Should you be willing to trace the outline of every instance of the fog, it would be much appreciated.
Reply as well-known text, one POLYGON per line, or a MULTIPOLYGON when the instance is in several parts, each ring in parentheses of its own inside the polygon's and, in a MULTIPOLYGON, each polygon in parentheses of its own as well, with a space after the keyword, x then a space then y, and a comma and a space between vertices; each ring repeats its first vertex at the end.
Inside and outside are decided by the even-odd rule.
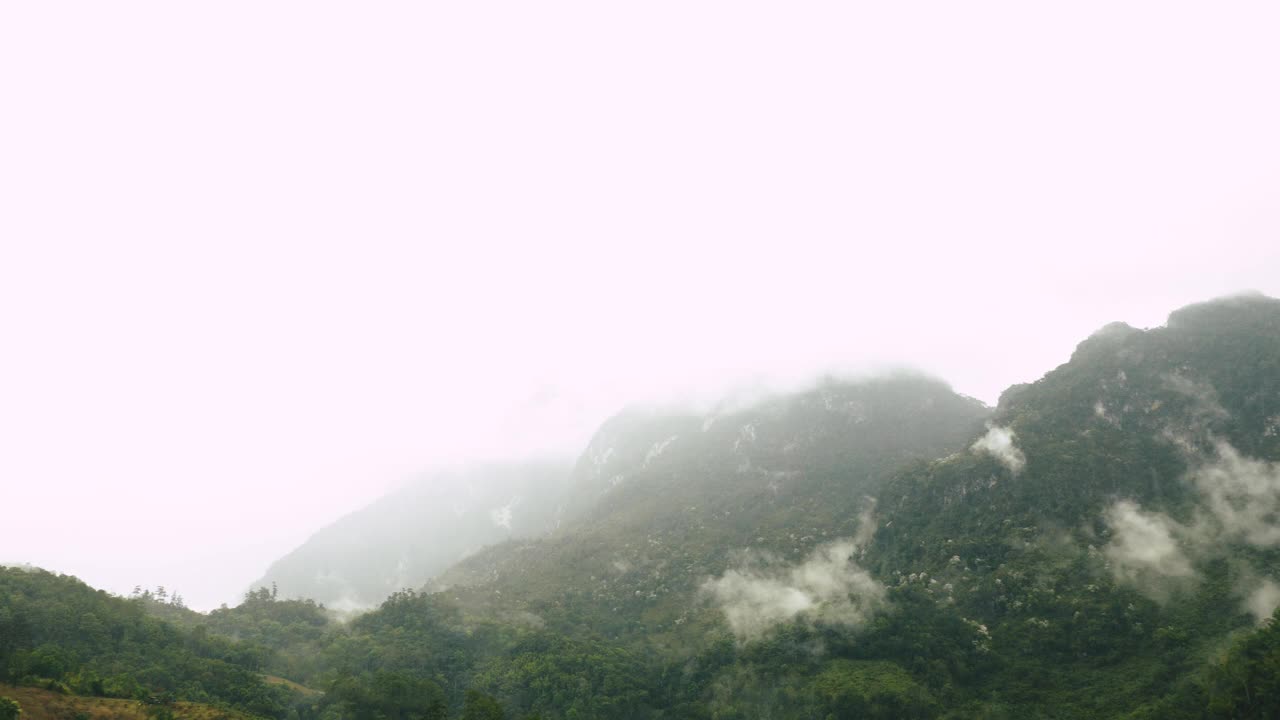
POLYGON ((577 454, 599 422, 626 403, 701 400, 742 386, 785 385, 825 372, 914 365, 991 404, 1008 384, 1033 380, 1067 359, 1076 343, 1110 320, 1154 327, 1179 305, 1249 288, 1280 295, 1280 100, 1274 92, 1279 8, 1271 3, 1086 2, 1050 7, 1020 3, 569 3, 231 3, 200 6, 157 2, 7 3, 0 7, 0 372, 0 561, 31 562, 121 593, 139 583, 177 588, 195 608, 231 602, 274 560, 324 525, 429 469, 479 459, 577 454))
MULTIPOLYGON (((1191 562, 1193 557, 1205 562, 1222 562, 1234 547, 1270 548, 1280 545, 1280 528, 1275 523, 1280 505, 1280 464, 1248 457, 1224 440, 1212 438, 1213 454, 1194 450, 1195 444, 1185 439, 1179 444, 1187 450, 1191 468, 1186 479, 1198 494, 1194 520, 1182 524, 1163 512, 1148 512, 1129 499, 1114 502, 1104 514, 1111 536, 1104 550, 1113 575, 1157 600, 1166 601, 1172 591, 1193 588, 1201 579, 1191 562)), ((1246 565, 1238 569, 1237 589, 1244 608, 1262 622, 1280 603, 1280 585, 1246 565)), ((1194 412, 1228 416, 1216 399, 1197 386, 1193 396, 1202 403, 1194 412)))
POLYGON ((1196 572, 1174 535, 1179 526, 1165 514, 1144 512, 1135 502, 1125 500, 1114 503, 1105 515, 1112 537, 1105 549, 1105 554, 1117 579, 1134 584, 1158 599, 1164 599, 1172 586, 1177 586, 1183 580, 1196 580, 1196 572))
POLYGON ((735 565, 718 577, 706 580, 700 588, 701 594, 715 603, 724 614, 731 630, 740 643, 758 639, 779 625, 800 618, 811 624, 838 625, 857 628, 868 622, 886 603, 886 588, 857 563, 857 559, 870 543, 876 530, 873 500, 868 499, 869 505, 861 512, 855 537, 838 539, 815 548, 803 562, 790 566, 775 554, 745 551, 738 554, 735 565))
POLYGON ((993 425, 988 427, 988 431, 970 447, 973 452, 989 454, 996 459, 1012 473, 1017 474, 1026 464, 1026 456, 1016 444, 1016 435, 1008 428, 993 425))
POLYGON ((858 627, 866 623, 884 601, 885 587, 851 559, 859 548, 846 538, 815 549, 809 558, 794 567, 781 566, 777 558, 749 558, 744 569, 731 569, 722 576, 709 581, 703 587, 703 591, 714 600, 723 612, 732 631, 740 641, 758 639, 775 627, 798 617, 814 622, 858 627))

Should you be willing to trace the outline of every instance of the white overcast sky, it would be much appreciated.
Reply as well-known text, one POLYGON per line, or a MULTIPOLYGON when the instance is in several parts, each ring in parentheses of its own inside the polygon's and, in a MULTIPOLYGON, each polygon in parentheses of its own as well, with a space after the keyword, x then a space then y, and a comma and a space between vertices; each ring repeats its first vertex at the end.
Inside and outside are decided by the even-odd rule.
POLYGON ((1007 384, 1032 380, 1066 359, 1077 341, 1111 319, 1152 327, 1179 305, 1250 287, 1280 295, 1280 5, 1272 2, 404 2, 46 2, 0 3, 0 561, 29 561, 119 592, 138 584, 175 586, 198 608, 234 600, 269 563, 321 526, 423 470, 448 461, 579 448, 597 422, 626 402, 704 395, 744 380, 790 381, 822 370, 907 363, 944 376, 960 391, 993 402, 1007 384))

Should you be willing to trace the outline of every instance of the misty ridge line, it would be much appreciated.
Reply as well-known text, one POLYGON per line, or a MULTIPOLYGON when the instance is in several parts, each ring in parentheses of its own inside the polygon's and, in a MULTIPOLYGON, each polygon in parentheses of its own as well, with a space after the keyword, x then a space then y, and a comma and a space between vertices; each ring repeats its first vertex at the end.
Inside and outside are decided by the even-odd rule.
MULTIPOLYGON (((394 507, 408 497, 432 498, 456 517, 489 524, 504 530, 506 534, 458 548, 436 572, 487 546, 508 538, 537 537, 567 530, 563 511, 565 487, 562 480, 570 475, 572 466, 589 453, 592 441, 576 456, 542 452, 513 461, 478 460, 448 463, 423 472, 364 508, 349 511, 330 525, 315 532, 285 557, 318 542, 326 545, 333 529, 356 520, 365 509, 383 506, 394 507), (510 473, 517 467, 523 473, 531 466, 537 467, 544 480, 514 491, 505 491, 500 498, 487 497, 477 489, 477 479, 510 473), (531 499, 548 500, 547 493, 555 494, 556 515, 550 525, 535 529, 512 527, 512 509, 531 499), (480 508, 476 503, 491 503, 480 508)), ((803 380, 770 384, 761 382, 739 385, 717 399, 703 398, 686 402, 630 403, 612 416, 633 415, 656 417, 675 414, 696 417, 704 429, 731 417, 776 402, 788 401, 830 388, 901 382, 931 383, 950 390, 950 385, 936 376, 911 368, 898 365, 879 370, 849 371, 846 375, 824 372, 803 380)), ((396 579, 374 596, 364 597, 344 590, 324 605, 344 619, 376 607, 383 599, 399 589, 421 586, 428 578, 416 578, 409 573, 410 558, 406 555, 398 558, 395 564, 396 579)), ((342 588, 348 583, 337 575, 326 573, 316 578, 320 586, 342 588)), ((243 588, 243 594, 271 585, 271 569, 260 579, 243 588)), ((316 595, 286 591, 284 597, 306 599, 316 595)), ((421 518, 405 516, 398 524, 421 522, 421 518)), ((661 441, 649 450, 657 455, 663 450, 661 441)), ((965 399, 986 408, 980 400, 961 395, 965 399)))
MULTIPOLYGON (((827 373, 790 386, 790 391, 757 384, 740 389, 714 402, 703 401, 678 404, 629 405, 617 414, 652 416, 677 414, 701 415, 704 429, 726 417, 784 398, 815 391, 830 385, 869 383, 906 379, 933 382, 949 388, 945 381, 919 371, 899 367, 884 372, 859 374, 846 378, 827 373)), ((1166 525, 1162 520, 1145 521, 1139 510, 1118 502, 1107 514, 1108 522, 1124 530, 1108 552, 1116 558, 1117 577, 1126 582, 1135 582, 1136 575, 1150 574, 1133 570, 1127 558, 1138 557, 1162 541, 1161 528, 1166 525)), ((1017 433, 1010 427, 988 422, 986 431, 969 445, 970 453, 989 455, 1006 468, 1015 480, 1025 466, 1028 458, 1017 443, 1017 433)), ((568 530, 560 511, 549 528, 519 531, 512 527, 513 511, 525 499, 542 491, 532 486, 525 492, 507 493, 493 506, 481 511, 481 516, 507 533, 506 537, 536 537, 568 530)), ((1220 418, 1226 413, 1217 405, 1212 388, 1201 386, 1174 373, 1165 379, 1169 387, 1195 400, 1198 415, 1208 418, 1220 418)), ((420 585, 422 581, 412 580, 403 558, 396 572, 397 580, 376 597, 361 601, 351 598, 331 603, 334 608, 349 612, 370 608, 395 589, 420 585)), ((1175 560, 1159 556, 1146 563, 1158 568, 1163 560, 1168 565, 1157 574, 1170 578, 1181 576, 1183 566, 1175 560)), ((645 463, 664 452, 676 436, 668 436, 654 443, 647 451, 645 463)), ((466 557, 493 541, 476 544, 457 553, 446 566, 466 557)), ((452 466, 482 473, 495 466, 490 463, 470 463, 452 466)), ((422 491, 446 498, 450 490, 441 486, 421 485, 422 491)), ((793 591, 796 584, 782 586, 794 602, 804 605, 793 591)), ((460 503, 450 503, 452 512, 459 517, 467 514, 460 503)), ((590 454, 594 439, 578 457, 579 464, 590 454)), ((467 486, 466 500, 475 501, 473 488, 467 486)), ((751 589, 750 577, 744 575, 743 588, 751 589)), ((327 580, 341 585, 342 580, 334 576, 327 580)), ((1111 332, 1109 325, 1095 334, 1111 332)), ((841 546, 835 554, 843 554, 847 548, 841 546)), ((1098 413, 1105 419, 1106 410, 1102 408, 1098 413)), ((815 557, 816 568, 824 561, 815 557)), ((822 604, 809 600, 808 607, 822 604)), ((864 543, 853 546, 866 548, 864 543)))
MULTIPOLYGON (((687 405, 671 412, 671 406, 630 406, 605 421, 573 465, 571 483, 556 482, 550 491, 536 485, 487 497, 478 506, 473 484, 444 486, 440 483, 407 488, 383 501, 393 506, 420 493, 451 509, 453 518, 469 517, 472 522, 500 527, 504 532, 457 554, 438 569, 443 570, 486 546, 508 539, 567 536, 579 530, 581 517, 628 477, 653 471, 651 466, 690 461, 704 453, 742 456, 735 467, 725 467, 731 475, 759 477, 771 487, 790 482, 796 473, 753 466, 749 456, 757 451, 756 423, 792 413, 814 412, 827 419, 811 430, 820 433, 832 433, 839 423, 867 423, 865 405, 902 392, 919 393, 921 398, 935 395, 976 415, 989 411, 982 402, 955 394, 945 382, 919 372, 897 369, 880 374, 863 374, 852 381, 827 375, 805 383, 801 392, 739 392, 725 400, 700 407, 711 409, 700 415, 691 414, 687 405), (520 508, 530 497, 540 497, 555 507, 539 527, 514 526, 513 499, 520 508), (637 423, 643 428, 651 424, 665 428, 640 441, 630 435, 637 423)), ((381 588, 375 595, 359 600, 353 587, 344 588, 341 577, 328 573, 319 579, 335 596, 325 604, 349 611, 370 607, 400 586, 381 588)), ((504 466, 476 464, 469 467, 481 473, 504 466)), ((270 571, 263 581, 277 578, 285 558, 270 571)), ((783 452, 804 454, 793 440, 783 452)), ((782 443, 776 429, 766 442, 782 443)), ((329 533, 328 529, 313 538, 313 544, 329 533)), ((363 511, 355 512, 338 525, 354 519, 363 511)), ((393 574, 403 578, 402 568, 396 567, 393 574)), ((841 445, 834 436, 823 441, 841 445)), ((284 585, 289 596, 297 591, 284 585)), ((420 586, 431 578, 420 576, 420 586)))
MULTIPOLYGON (((706 422, 761 406, 771 401, 813 392, 827 385, 841 385, 900 380, 913 380, 938 383, 965 399, 980 403, 989 410, 998 405, 958 391, 946 375, 918 368, 906 360, 858 365, 827 366, 798 374, 765 376, 761 374, 707 391, 685 391, 681 394, 659 393, 657 398, 634 399, 591 421, 593 436, 612 418, 630 413, 645 416, 684 415, 703 417, 706 422)), ((516 456, 459 459, 437 464, 416 473, 397 487, 401 488, 420 483, 434 475, 477 470, 500 463, 521 462, 555 462, 580 459, 592 444, 592 437, 577 441, 572 449, 537 448, 516 456)), ((976 447, 987 452, 1016 473, 1026 461, 1011 446, 1010 428, 989 428, 990 432, 975 441, 976 447)), ((1210 303, 1261 300, 1270 297, 1257 290, 1241 290, 1204 301, 1210 303)), ((1190 395, 1213 391, 1195 387, 1194 381, 1171 374, 1167 379, 1171 387, 1179 387, 1190 395)), ((1121 321, 1112 321, 1101 326, 1085 339, 1104 336, 1119 328, 1136 329, 1121 321)), ((1141 333, 1168 328, 1163 324, 1136 330, 1141 333)), ((1212 403, 1202 404, 1201 411, 1213 414, 1212 403)), ((1005 392, 1022 383, 1005 383, 1005 392)), ((545 389, 539 394, 554 397, 554 391, 545 389)))

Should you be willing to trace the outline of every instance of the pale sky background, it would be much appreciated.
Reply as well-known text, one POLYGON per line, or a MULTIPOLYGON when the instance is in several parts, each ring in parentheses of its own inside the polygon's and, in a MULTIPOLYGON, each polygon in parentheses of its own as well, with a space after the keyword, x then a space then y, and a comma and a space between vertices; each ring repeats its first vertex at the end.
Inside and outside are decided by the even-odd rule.
POLYGON ((787 382, 827 369, 907 363, 944 376, 960 391, 993 402, 1007 384, 1032 380, 1066 359, 1078 340, 1112 319, 1153 327, 1179 305, 1251 287, 1280 296, 1280 4, 1272 2, 436 2, 47 2, 0 3, 0 561, 28 561, 121 593, 137 583, 175 587, 197 608, 232 602, 271 562, 320 527, 423 470, 449 461, 578 449, 598 422, 626 402, 704 396, 751 378, 787 382))

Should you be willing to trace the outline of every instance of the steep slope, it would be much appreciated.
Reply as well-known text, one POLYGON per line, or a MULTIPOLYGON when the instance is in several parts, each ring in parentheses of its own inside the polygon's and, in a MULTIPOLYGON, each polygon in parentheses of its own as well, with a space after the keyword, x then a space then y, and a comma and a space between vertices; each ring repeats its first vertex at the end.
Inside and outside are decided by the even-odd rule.
POLYGON ((282 597, 309 598, 339 611, 375 606, 396 590, 420 586, 447 567, 483 546, 511 538, 532 536, 552 530, 559 518, 564 487, 570 472, 570 464, 548 461, 506 465, 486 465, 436 473, 393 493, 317 532, 303 545, 274 563, 254 587, 275 585, 282 597))
POLYGON ((828 381, 807 392, 766 399, 750 406, 701 416, 628 411, 604 424, 574 471, 575 520, 547 538, 494 546, 453 567, 437 582, 472 613, 541 624, 569 633, 585 625, 610 636, 643 638, 654 647, 680 651, 687 644, 700 645, 706 625, 718 622, 716 612, 698 600, 701 583, 726 571, 743 549, 766 551, 788 560, 800 560, 828 541, 858 532, 859 517, 890 473, 906 461, 949 453, 977 429, 988 411, 980 402, 957 395, 937 380, 905 375, 857 382, 828 381))
POLYGON ((1236 455, 1267 461, 1280 459, 1280 301, 1259 296, 1242 296, 1191 306, 1173 313, 1166 326, 1143 332, 1120 324, 1108 326, 1080 344, 1070 361, 1033 384, 1012 387, 1004 393, 988 427, 969 451, 904 472, 886 490, 880 509, 888 526, 878 533, 877 543, 903 559, 946 563, 961 550, 997 563, 1009 549, 1025 545, 1026 526, 1046 530, 1046 524, 1084 536, 1105 531, 1104 511, 1119 500, 1169 511, 1187 521, 1206 498, 1192 474, 1236 455), (969 546, 994 540, 990 546, 969 546))
POLYGON ((1191 682, 1229 635, 1270 617, 1280 599, 1280 465, 1280 300, 1246 295, 1191 306, 1173 313, 1165 327, 1144 331, 1111 324, 1079 345, 1071 360, 1035 383, 1006 391, 985 432, 974 436, 969 450, 901 472, 881 493, 881 524, 864 562, 889 585, 913 586, 989 628, 991 646, 1011 668, 1007 675, 989 680, 1014 707, 1055 706, 1060 717, 1112 716, 1141 709, 1152 698, 1191 682))

